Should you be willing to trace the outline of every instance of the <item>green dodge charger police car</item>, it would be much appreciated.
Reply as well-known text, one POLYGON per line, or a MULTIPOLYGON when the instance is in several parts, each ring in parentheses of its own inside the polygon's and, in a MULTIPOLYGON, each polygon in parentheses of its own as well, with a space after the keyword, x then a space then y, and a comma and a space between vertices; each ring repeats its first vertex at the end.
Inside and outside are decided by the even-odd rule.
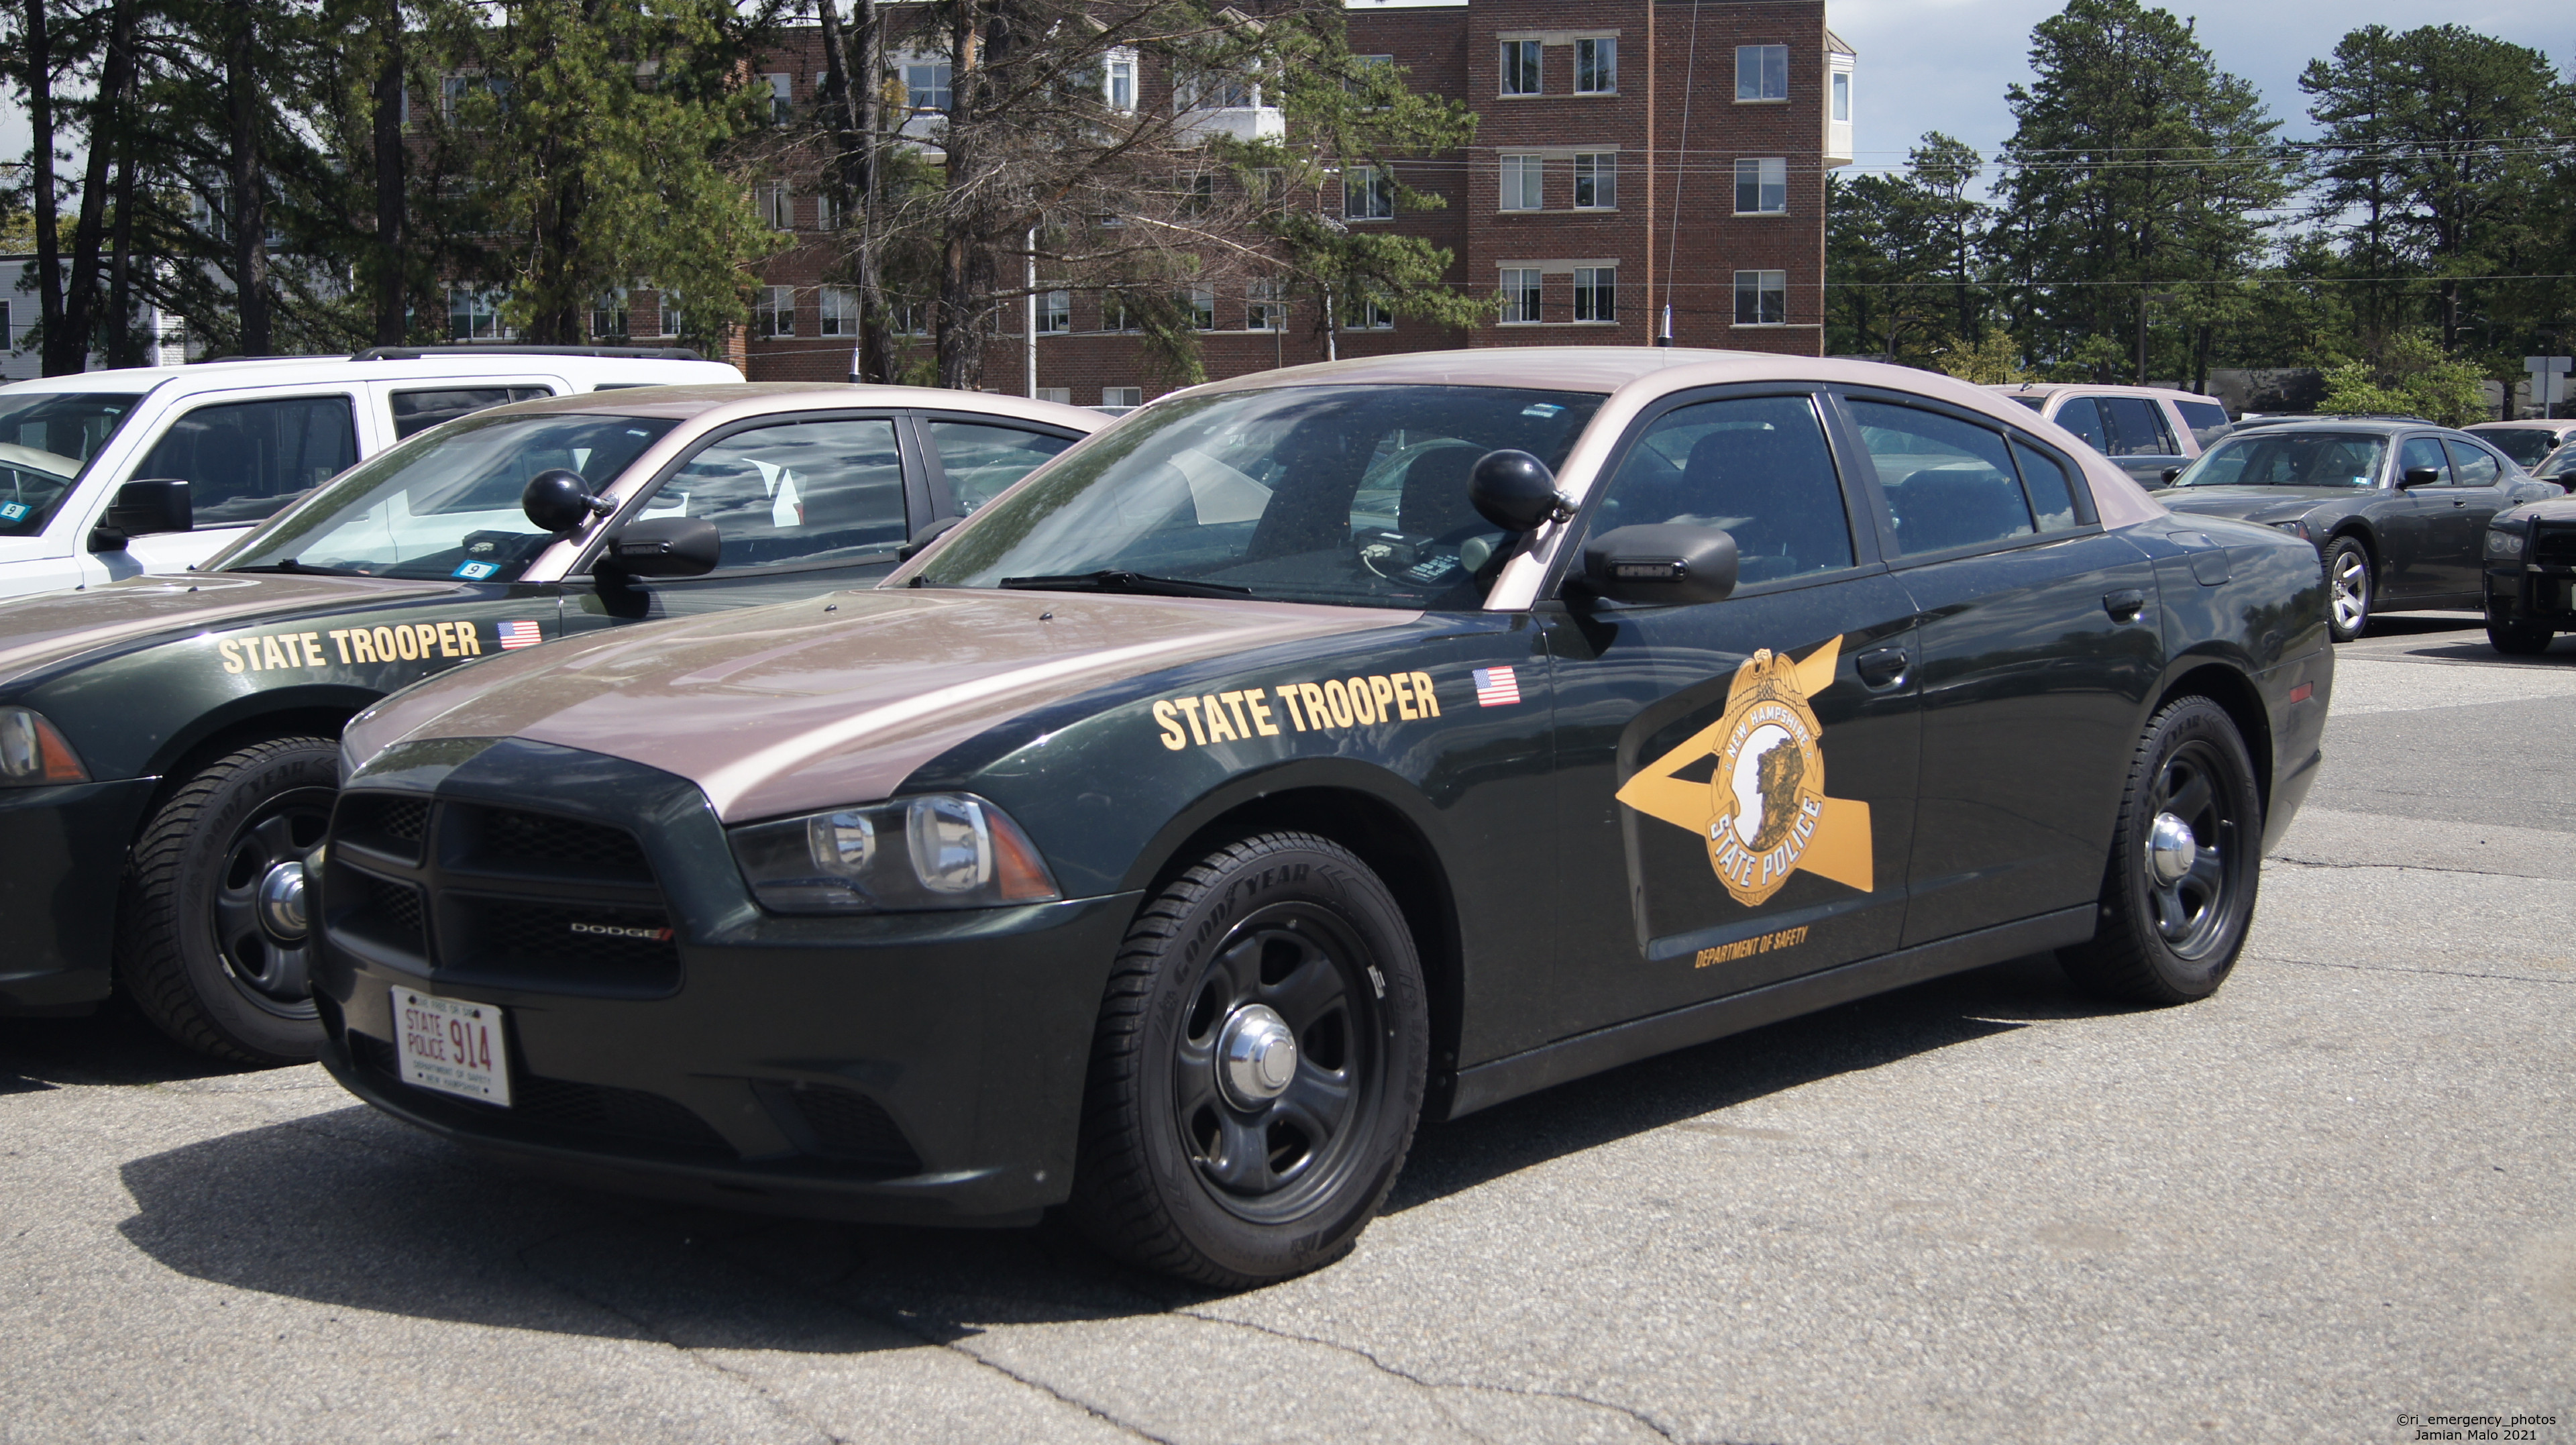
POLYGON ((2271 528, 2173 515, 2064 431, 1976 387, 1890 366, 1676 350, 1544 348, 1410 355, 1264 373, 1164 398, 1036 470, 874 588, 579 639, 408 689, 352 722, 322 878, 317 980, 326 1068, 366 1101, 425 1128, 569 1177, 718 1204, 915 1221, 1023 1221, 1062 1204, 1126 1259, 1233 1286, 1311 1269, 1347 1249, 1387 1194, 1421 1116, 1453 1117, 1576 1075, 1940 974, 2053 948, 2079 980, 2117 996, 2172 1004, 2219 988, 2246 937, 2262 856, 2315 778, 2333 668, 2316 550, 2271 528))
POLYGON ((0 938, 0 1014, 93 1008, 119 980, 140 1008, 182 1042, 242 1063, 310 1060, 321 1036, 309 996, 303 856, 322 839, 333 797, 339 729, 352 714, 393 690, 461 664, 624 623, 794 598, 885 575, 915 533, 974 506, 1107 419, 1051 403, 916 389, 731 384, 596 392, 493 408, 431 430, 361 463, 187 574, 150 576, 0 604, 0 938))

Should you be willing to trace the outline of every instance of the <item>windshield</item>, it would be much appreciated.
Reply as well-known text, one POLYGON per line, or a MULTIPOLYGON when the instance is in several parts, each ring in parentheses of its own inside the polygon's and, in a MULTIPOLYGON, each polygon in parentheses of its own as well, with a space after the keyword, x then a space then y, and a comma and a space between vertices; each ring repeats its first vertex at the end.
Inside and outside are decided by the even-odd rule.
POLYGON ((31 535, 42 530, 95 456, 130 415, 140 395, 0 390, 0 536, 31 535))
POLYGON ((536 416, 469 417, 420 435, 348 471, 305 502, 254 530, 207 565, 220 570, 334 571, 376 576, 512 582, 552 539, 521 512, 520 496, 528 480, 545 469, 566 468, 579 472, 592 492, 602 491, 643 451, 675 424, 667 420, 556 413, 536 416))
POLYGON ((2369 488, 2377 486, 2387 439, 2367 434, 2316 432, 2264 432, 2225 439, 2190 465, 2175 481, 2176 487, 2275 486, 2369 488))
POLYGON ((2558 445, 2559 437, 2554 431, 2535 427, 2519 428, 2481 428, 2475 433, 2479 439, 2503 452, 2525 469, 2532 469, 2558 445))
POLYGON ((2042 410, 2046 396, 2021 394, 2008 394, 2008 399, 2034 411, 2042 410))
POLYGON ((1298 386, 1223 393, 1158 404, 980 511, 919 575, 920 585, 1150 591, 1412 609, 1476 607, 1505 557, 1504 534, 1477 514, 1467 500, 1467 475, 1476 459, 1497 448, 1528 451, 1556 469, 1602 400, 1598 394, 1456 386, 1298 386))

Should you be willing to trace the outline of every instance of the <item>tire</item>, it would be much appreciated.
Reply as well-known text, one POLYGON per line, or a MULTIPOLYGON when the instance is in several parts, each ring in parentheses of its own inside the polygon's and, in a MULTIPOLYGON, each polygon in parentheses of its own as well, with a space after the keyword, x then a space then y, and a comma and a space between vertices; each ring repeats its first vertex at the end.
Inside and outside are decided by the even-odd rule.
POLYGON ((2193 695, 2170 703, 2152 718, 2134 756, 2106 869, 2096 935, 2089 943, 2060 951, 2060 961, 2076 983, 2103 996, 2168 1006, 2208 997, 2223 983, 2242 949, 2257 898, 2262 833, 2261 800, 2247 750, 2230 716, 2212 700, 2193 695), (2181 849, 2175 827, 2187 830, 2192 846, 2181 849))
POLYGON ((1274 831, 1227 845, 1188 869, 1143 908, 1121 947, 1095 1031, 1070 1214, 1105 1251, 1142 1268, 1221 1288, 1247 1288, 1305 1273, 1342 1257, 1377 1212, 1405 1159, 1422 1103, 1428 1047, 1424 987, 1411 933, 1388 888, 1341 845, 1310 834, 1274 831), (1226 1070, 1219 1053, 1228 1042, 1259 1041, 1259 1008, 1284 1022, 1295 1045, 1284 1085, 1251 1062, 1226 1070))
POLYGON ((2535 655, 2547 652, 2553 636, 2553 630, 2545 626, 2530 623, 2490 622, 2487 626, 2487 635, 2492 647, 2501 654, 2520 656, 2535 655))
POLYGON ((323 1033, 310 996, 306 949, 300 935, 289 936, 260 905, 260 889, 283 864, 295 866, 323 838, 336 788, 337 744, 310 736, 269 740, 219 757, 188 778, 147 822, 128 858, 114 948, 119 981, 141 1012, 176 1041, 203 1054, 232 1063, 274 1066, 314 1059, 323 1033))
POLYGON ((2323 559, 2324 572, 2328 585, 2328 617, 2331 640, 2336 643, 2352 642, 2366 631, 2376 598, 2375 571, 2368 550, 2354 537, 2336 538, 2325 551, 2323 559))

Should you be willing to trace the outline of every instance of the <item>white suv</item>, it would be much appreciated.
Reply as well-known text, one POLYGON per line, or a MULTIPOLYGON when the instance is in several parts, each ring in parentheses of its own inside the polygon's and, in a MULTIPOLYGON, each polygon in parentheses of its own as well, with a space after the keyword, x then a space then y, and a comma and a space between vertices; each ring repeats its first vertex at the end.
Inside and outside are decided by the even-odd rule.
POLYGON ((181 572, 330 476, 416 432, 490 405, 604 388, 743 381, 736 368, 677 349, 483 346, 373 349, 345 357, 221 361, 174 367, 99 370, 0 386, 0 598, 103 582, 144 572, 181 572))
POLYGON ((2215 398, 2167 388, 2104 384, 2019 384, 1988 387, 2067 429, 2129 472, 2141 485, 2153 489, 2167 485, 2171 475, 2229 431, 2233 424, 2222 403, 2215 398))

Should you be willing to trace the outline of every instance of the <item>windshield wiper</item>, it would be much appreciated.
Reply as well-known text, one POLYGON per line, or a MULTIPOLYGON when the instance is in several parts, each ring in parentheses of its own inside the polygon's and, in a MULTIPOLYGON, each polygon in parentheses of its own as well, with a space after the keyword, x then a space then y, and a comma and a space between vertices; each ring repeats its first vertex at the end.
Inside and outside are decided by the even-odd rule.
POLYGON ((1106 569, 1087 573, 1020 576, 1002 578, 997 585, 1006 589, 1095 591, 1185 597, 1252 597, 1251 588, 1233 585, 1162 577, 1115 569, 1106 569))
POLYGON ((292 557, 274 563, 231 566, 222 570, 246 573, 279 573, 314 575, 371 576, 375 574, 359 569, 305 564, 292 557))

